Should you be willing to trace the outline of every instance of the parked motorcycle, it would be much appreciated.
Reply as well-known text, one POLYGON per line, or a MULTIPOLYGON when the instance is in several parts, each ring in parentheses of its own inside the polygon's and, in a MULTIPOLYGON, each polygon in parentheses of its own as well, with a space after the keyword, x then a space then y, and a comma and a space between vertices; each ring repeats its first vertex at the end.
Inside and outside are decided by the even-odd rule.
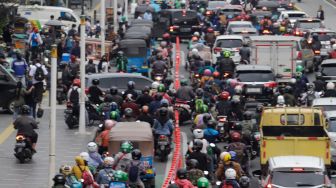
POLYGON ((14 154, 16 158, 21 162, 19 163, 23 163, 25 162, 31 160, 34 153, 33 151, 31 142, 29 138, 24 136, 25 135, 17 135, 16 138, 16 142, 14 150, 15 152, 14 154))

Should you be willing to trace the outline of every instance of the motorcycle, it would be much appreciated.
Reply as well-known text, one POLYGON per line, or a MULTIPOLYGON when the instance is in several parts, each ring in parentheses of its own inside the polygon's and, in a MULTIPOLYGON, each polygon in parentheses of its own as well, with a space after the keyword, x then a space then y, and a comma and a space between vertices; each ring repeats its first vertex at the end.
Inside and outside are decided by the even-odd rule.
POLYGON ((58 105, 59 103, 60 105, 64 102, 62 101, 65 101, 67 97, 66 93, 67 95, 67 86, 63 84, 58 84, 57 87, 57 93, 56 93, 58 105))
POLYGON ((320 52, 321 54, 320 50, 314 50, 314 59, 313 59, 315 70, 316 72, 318 69, 318 68, 322 61, 322 58, 320 52))
POLYGON ((253 132, 251 136, 250 144, 251 146, 250 154, 251 160, 255 159, 256 157, 260 155, 260 132, 253 132))
POLYGON ((226 137, 225 125, 228 123, 227 120, 227 116, 217 116, 217 123, 218 121, 216 129, 219 133, 218 139, 220 140, 218 141, 225 141, 226 137))
POLYGON ((78 117, 74 114, 73 109, 73 104, 70 102, 68 102, 66 106, 66 108, 64 112, 65 123, 66 123, 69 129, 71 129, 78 128, 79 124, 78 126, 79 121, 78 117))
POLYGON ((156 153, 159 157, 161 162, 167 161, 168 157, 168 155, 171 151, 170 141, 169 140, 168 136, 164 135, 160 135, 158 138, 157 143, 158 141, 157 146, 156 150, 155 148, 156 153))
POLYGON ((188 104, 191 102, 186 101, 182 101, 177 99, 175 103, 174 108, 178 110, 179 112, 179 125, 189 125, 193 123, 191 119, 191 113, 192 115, 191 106, 188 104))
POLYGON ((16 142, 14 150, 15 152, 14 154, 16 158, 21 162, 19 163, 23 163, 27 161, 31 160, 34 153, 31 146, 31 142, 28 138, 23 135, 17 135, 16 138, 16 142))

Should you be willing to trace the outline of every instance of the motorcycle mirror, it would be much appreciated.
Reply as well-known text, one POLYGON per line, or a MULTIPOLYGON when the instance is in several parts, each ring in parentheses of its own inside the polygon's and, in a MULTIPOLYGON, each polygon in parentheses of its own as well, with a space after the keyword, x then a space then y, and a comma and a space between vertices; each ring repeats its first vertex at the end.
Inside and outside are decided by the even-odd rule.
POLYGON ((226 151, 228 148, 227 144, 226 146, 223 147, 226 151))
POLYGON ((210 147, 215 147, 215 144, 214 143, 210 143, 210 147))

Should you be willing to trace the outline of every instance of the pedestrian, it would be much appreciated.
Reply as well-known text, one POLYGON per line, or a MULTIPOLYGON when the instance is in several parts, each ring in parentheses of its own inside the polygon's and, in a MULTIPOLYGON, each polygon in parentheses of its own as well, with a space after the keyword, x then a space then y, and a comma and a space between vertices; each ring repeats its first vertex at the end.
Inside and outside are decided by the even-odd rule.
POLYGON ((31 58, 32 61, 36 59, 38 57, 39 49, 39 48, 43 43, 42 39, 39 33, 39 29, 35 27, 33 30, 33 32, 29 35, 28 42, 30 46, 31 52, 32 53, 31 58))
POLYGON ((323 21, 325 17, 324 16, 324 11, 322 7, 322 5, 320 5, 318 10, 317 13, 317 18, 323 21))
POLYGON ((26 84, 26 78, 25 80, 26 75, 26 72, 28 68, 27 62, 26 61, 19 52, 17 53, 16 54, 16 59, 13 61, 12 66, 12 70, 15 72, 13 73, 17 80, 22 82, 23 86, 27 85, 26 84))
POLYGON ((71 50, 71 53, 69 54, 76 56, 78 58, 80 58, 80 54, 81 56, 80 51, 80 46, 79 41, 75 41, 75 45, 74 46, 71 50))
POLYGON ((23 86, 22 82, 18 81, 16 86, 14 102, 14 107, 13 120, 15 121, 19 113, 22 106, 25 105, 25 96, 29 94, 34 88, 35 87, 32 87, 27 91, 23 86))
POLYGON ((108 73, 109 69, 109 67, 106 55, 103 55, 101 58, 101 59, 98 64, 98 72, 103 73, 108 73))
POLYGON ((32 82, 34 86, 35 90, 35 96, 36 101, 39 105, 40 108, 42 100, 42 99, 44 91, 44 81, 48 74, 48 72, 45 66, 46 65, 41 64, 40 60, 36 59, 34 65, 30 66, 30 69, 29 76, 32 77, 32 82))

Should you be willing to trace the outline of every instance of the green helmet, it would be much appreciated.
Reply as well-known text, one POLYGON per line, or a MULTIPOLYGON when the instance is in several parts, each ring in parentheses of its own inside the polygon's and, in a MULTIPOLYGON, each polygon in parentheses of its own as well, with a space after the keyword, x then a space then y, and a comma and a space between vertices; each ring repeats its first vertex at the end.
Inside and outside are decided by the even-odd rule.
POLYGON ((227 50, 226 49, 223 53, 223 55, 225 58, 229 58, 231 56, 231 52, 227 50))
POLYGON ((115 170, 114 177, 114 181, 124 182, 128 181, 128 174, 120 170, 116 171, 115 170))
POLYGON ((132 149, 132 145, 128 142, 124 142, 123 144, 122 142, 121 149, 120 147, 121 152, 126 153, 130 153, 132 149))
POLYGON ((113 120, 117 120, 119 115, 117 111, 111 111, 110 116, 111 119, 113 120))
POLYGON ((203 104, 201 108, 201 113, 207 113, 208 111, 208 106, 204 104, 203 104))
POLYGON ((296 65, 296 72, 302 72, 304 69, 302 65, 298 65, 297 67, 296 65))
POLYGON ((204 8, 200 8, 199 11, 200 13, 204 13, 205 9, 204 8))
POLYGON ((200 188, 208 188, 209 184, 209 180, 207 179, 208 178, 202 177, 198 179, 197 182, 197 187, 200 188))
POLYGON ((158 92, 166 92, 166 88, 165 88, 164 84, 160 84, 158 88, 158 92))
POLYGON ((180 82, 182 86, 184 86, 188 85, 188 81, 186 79, 182 79, 184 80, 180 80, 182 81, 180 82))

